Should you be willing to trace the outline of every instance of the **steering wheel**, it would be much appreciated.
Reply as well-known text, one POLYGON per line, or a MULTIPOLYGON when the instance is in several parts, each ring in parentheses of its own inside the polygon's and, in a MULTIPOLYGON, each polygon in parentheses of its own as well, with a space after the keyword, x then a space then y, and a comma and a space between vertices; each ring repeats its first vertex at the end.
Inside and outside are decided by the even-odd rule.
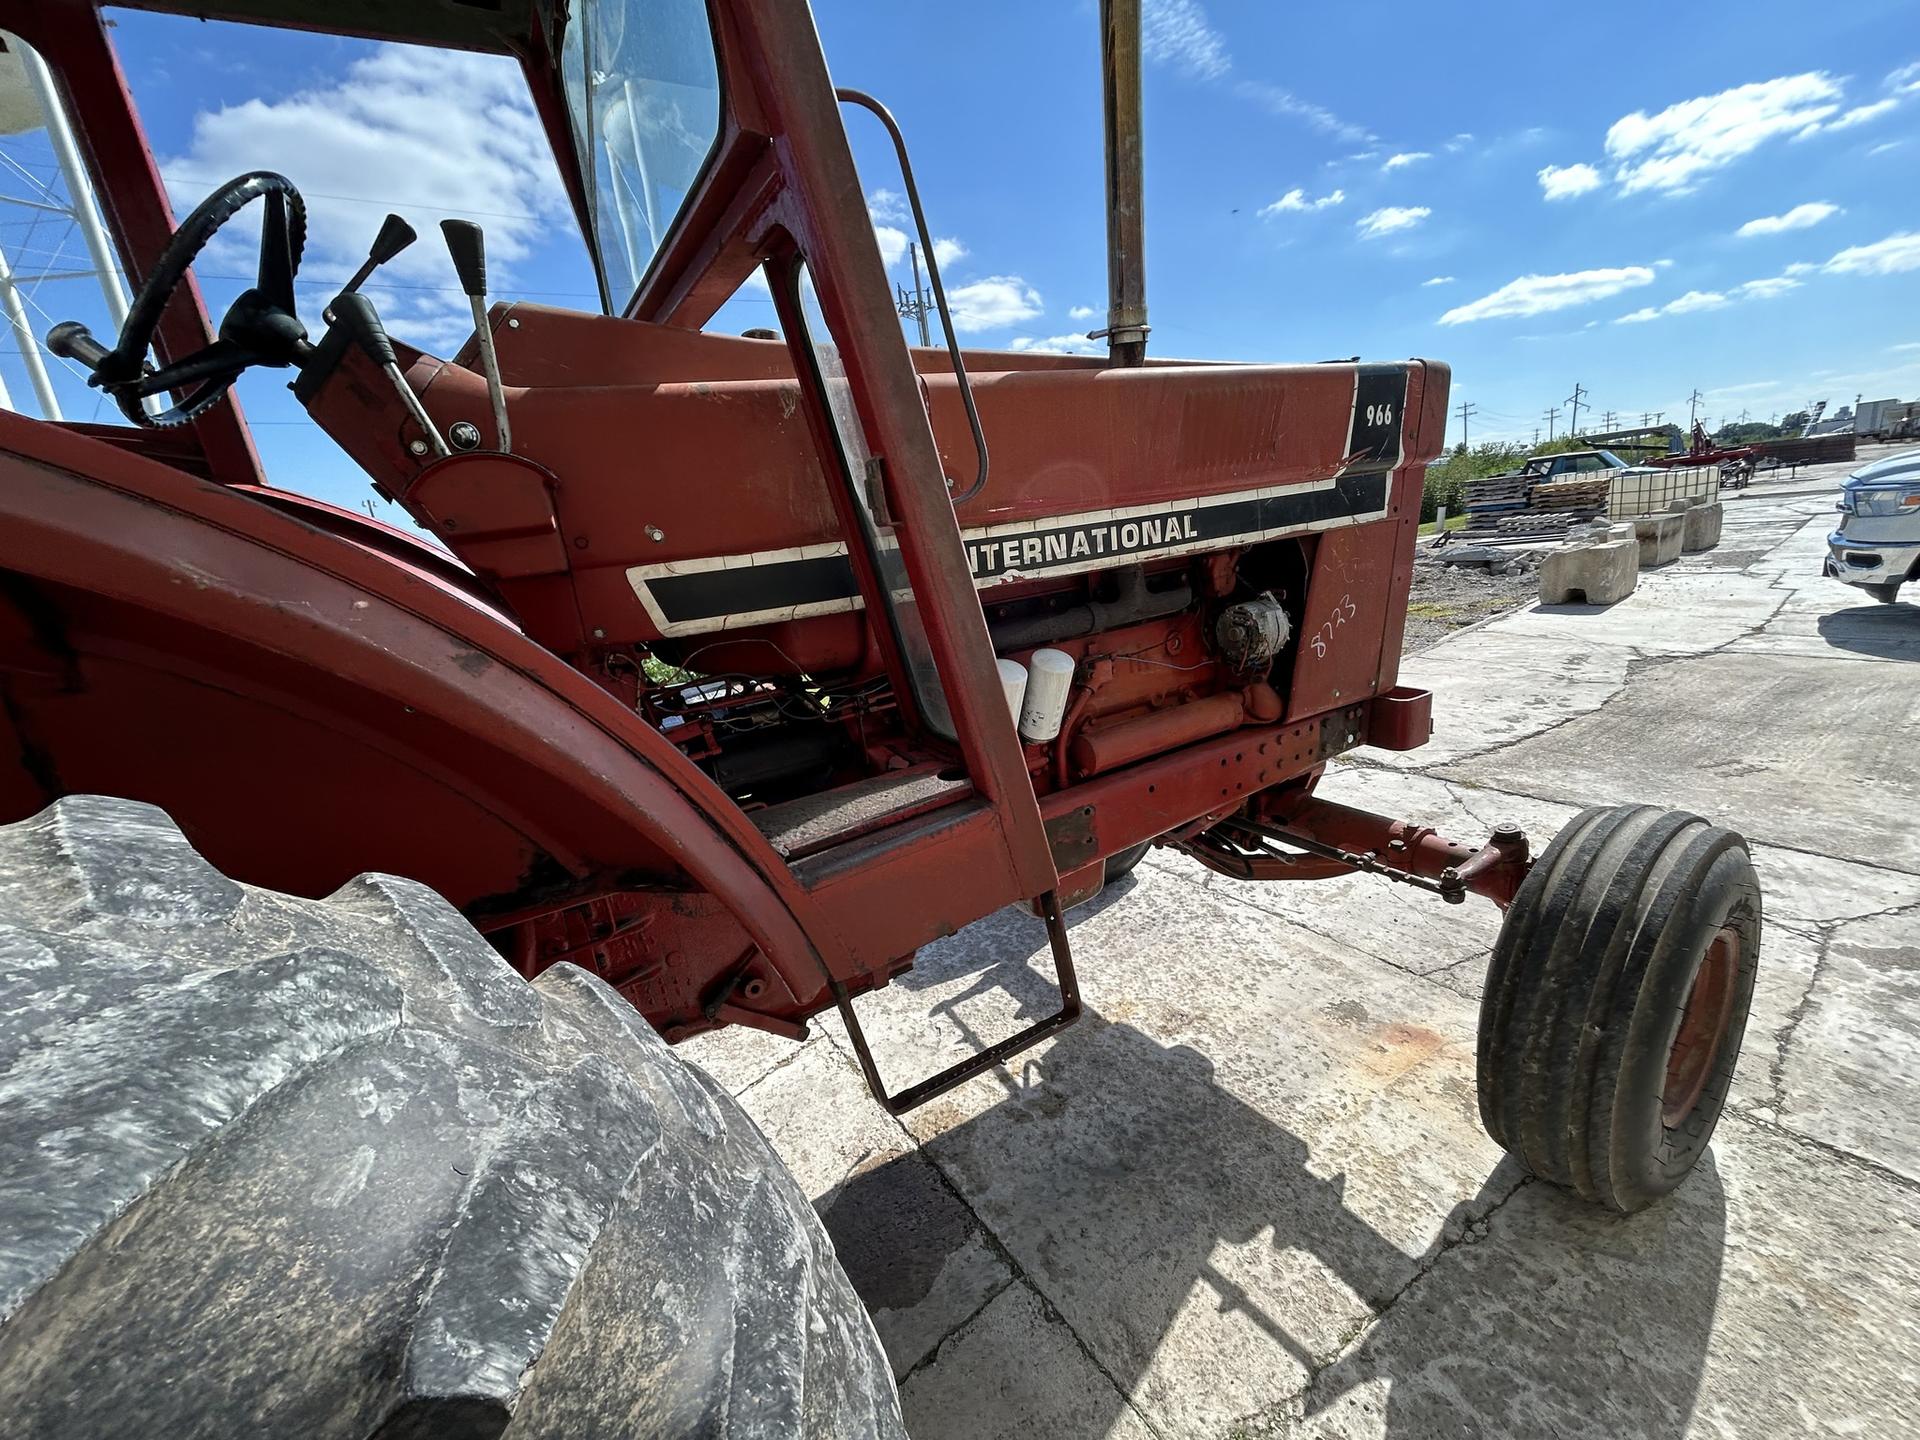
POLYGON ((47 335, 48 350, 84 365, 91 373, 89 383, 112 396, 130 423, 147 428, 168 428, 187 423, 217 404, 246 369, 257 365, 283 367, 300 362, 312 350, 295 310, 294 282, 306 240, 306 208, 291 181, 274 172, 256 171, 228 181, 199 205, 176 230, 131 305, 114 348, 105 348, 78 321, 59 323, 47 335), (237 297, 220 322, 218 340, 156 371, 145 360, 164 311, 203 249, 228 220, 256 198, 265 201, 256 284, 237 297), (150 396, 185 390, 186 396, 154 415, 141 403, 150 396))

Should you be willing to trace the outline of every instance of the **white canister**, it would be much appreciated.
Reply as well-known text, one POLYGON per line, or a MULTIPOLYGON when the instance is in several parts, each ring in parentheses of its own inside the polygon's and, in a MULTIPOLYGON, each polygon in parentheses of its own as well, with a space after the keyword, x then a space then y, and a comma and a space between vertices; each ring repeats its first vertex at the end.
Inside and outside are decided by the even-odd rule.
POLYGON ((1019 731, 1022 738, 1030 743, 1044 743, 1052 740, 1059 734, 1076 666, 1073 657, 1058 649, 1044 648, 1032 653, 1028 666, 1029 672, 1020 716, 1019 731))
POLYGON ((1016 661, 1002 658, 997 661, 1000 681, 1010 714, 1017 724, 1020 720, 1028 678, 1027 668, 1016 661))

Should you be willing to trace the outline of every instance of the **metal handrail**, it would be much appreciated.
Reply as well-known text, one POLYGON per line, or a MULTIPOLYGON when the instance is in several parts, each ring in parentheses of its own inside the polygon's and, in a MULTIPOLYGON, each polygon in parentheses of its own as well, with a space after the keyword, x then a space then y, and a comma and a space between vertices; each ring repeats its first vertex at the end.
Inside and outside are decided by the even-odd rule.
POLYGON ((978 455, 978 473, 972 486, 953 495, 950 502, 957 506, 981 493, 987 481, 989 464, 988 449, 953 326, 943 284, 901 129, 885 106, 863 91, 842 87, 835 90, 837 100, 866 108, 879 119, 893 142, 921 247, 927 262, 929 282, 935 298, 959 390, 978 455))

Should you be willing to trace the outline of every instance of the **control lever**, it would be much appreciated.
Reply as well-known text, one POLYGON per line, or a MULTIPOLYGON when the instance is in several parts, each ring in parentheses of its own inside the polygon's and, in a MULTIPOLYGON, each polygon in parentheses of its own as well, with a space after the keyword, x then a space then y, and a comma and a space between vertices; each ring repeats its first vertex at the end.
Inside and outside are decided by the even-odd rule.
POLYGON ((399 214, 389 213, 383 221, 366 258, 346 283, 340 293, 346 294, 355 293, 377 267, 388 262, 414 242, 418 235, 411 225, 399 214))
POLYGON ((443 218, 441 227, 462 288, 469 299, 495 425, 497 448, 504 453, 511 452, 510 435, 502 381, 487 313, 484 238, 482 228, 470 221, 443 218))
POLYGON ((414 421, 425 433, 437 456, 444 458, 450 455, 450 449, 435 427, 416 394, 406 382, 398 367, 396 354, 371 300, 355 291, 338 296, 333 307, 337 323, 345 327, 350 337, 380 369, 395 390, 414 421))
POLYGON ((48 351, 58 357, 73 360, 93 373, 112 351, 92 336, 87 326, 79 321, 66 321, 55 325, 47 333, 45 340, 48 351))

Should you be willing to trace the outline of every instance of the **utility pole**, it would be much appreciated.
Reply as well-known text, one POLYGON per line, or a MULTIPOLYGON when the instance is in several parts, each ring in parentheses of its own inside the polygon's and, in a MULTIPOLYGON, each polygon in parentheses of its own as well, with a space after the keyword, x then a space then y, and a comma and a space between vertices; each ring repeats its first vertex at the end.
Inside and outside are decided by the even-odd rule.
POLYGON ((1535 426, 1533 432, 1532 446, 1537 449, 1539 444, 1540 430, 1538 426, 1535 426))
POLYGON ((896 283, 896 310, 904 318, 912 318, 917 321, 921 347, 930 347, 931 343, 927 315, 934 307, 932 300, 923 289, 916 242, 909 242, 909 252, 913 278, 913 289, 910 293, 896 283))
POLYGON ((1571 407, 1568 435, 1572 437, 1578 429, 1578 413, 1584 398, 1587 393, 1579 382, 1576 382, 1573 394, 1567 402, 1571 407))
POLYGON ((1548 430, 1548 444, 1552 443, 1554 439, 1554 428, 1560 408, 1556 406, 1544 411, 1543 418, 1547 420, 1548 430))
POLYGON ((1462 402, 1456 411, 1462 423, 1462 444, 1464 449, 1468 444, 1468 424, 1471 416, 1477 412, 1477 405, 1469 402, 1462 402))
POLYGON ((1603 414, 1603 429, 1610 431, 1614 429, 1617 418, 1616 412, 1609 410, 1603 414))
POLYGON ((1696 387, 1689 397, 1690 411, 1689 433, 1697 424, 1697 407, 1703 397, 1696 387))

